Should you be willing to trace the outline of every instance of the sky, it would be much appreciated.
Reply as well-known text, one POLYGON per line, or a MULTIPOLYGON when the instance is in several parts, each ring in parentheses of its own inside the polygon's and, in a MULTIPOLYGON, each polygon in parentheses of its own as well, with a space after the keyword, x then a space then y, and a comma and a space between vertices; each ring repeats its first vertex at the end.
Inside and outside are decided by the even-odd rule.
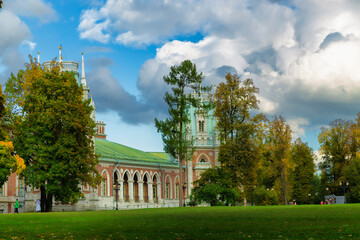
POLYGON ((154 127, 154 118, 164 118, 168 111, 163 99, 164 94, 169 88, 163 81, 163 76, 168 74, 170 67, 188 59, 196 63, 198 70, 203 72, 205 84, 217 84, 223 81, 227 73, 237 74, 242 79, 251 78, 260 90, 260 112, 265 113, 270 120, 276 115, 282 115, 292 127, 294 140, 299 137, 316 151, 320 148, 317 139, 320 129, 336 119, 354 120, 360 109, 360 0, 143 0, 4 0, 3 8, 0 12, 0 84, 4 84, 12 72, 17 73, 28 60, 28 55, 36 56, 39 50, 41 62, 50 60, 58 56, 58 47, 62 45, 64 61, 81 61, 81 52, 84 52, 87 82, 96 105, 96 117, 107 124, 106 129, 107 139, 145 151, 163 151, 161 136, 154 127))

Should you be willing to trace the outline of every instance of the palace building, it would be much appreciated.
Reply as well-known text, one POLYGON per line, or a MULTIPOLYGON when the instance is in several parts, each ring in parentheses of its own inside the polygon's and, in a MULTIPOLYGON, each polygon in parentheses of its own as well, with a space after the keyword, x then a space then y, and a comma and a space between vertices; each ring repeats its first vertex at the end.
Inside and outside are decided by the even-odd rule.
MULTIPOLYGON (((178 207, 179 191, 183 191, 186 200, 190 194, 193 187, 193 181, 197 180, 203 171, 218 164, 216 160, 218 155, 217 148, 219 144, 216 131, 216 121, 211 110, 206 112, 201 112, 194 108, 190 108, 189 112, 191 121, 186 127, 187 137, 193 139, 195 150, 191 161, 185 162, 183 176, 184 184, 179 186, 179 162, 164 152, 145 152, 110 141, 106 139, 105 123, 101 121, 96 121, 96 111, 95 104, 91 97, 91 104, 94 109, 92 117, 96 123, 95 151, 99 156, 99 162, 97 169, 104 179, 96 189, 88 186, 80 186, 85 197, 75 204, 71 205, 64 205, 54 202, 53 211, 109 210, 116 209, 151 208, 162 207, 178 207)), ((0 189, 0 213, 10 213, 14 211, 13 207, 16 199, 19 199, 19 212, 30 212, 36 210, 36 204, 40 197, 40 191, 25 185, 23 180, 15 174, 11 174, 7 182, 0 189)), ((81 78, 78 69, 78 63, 73 61, 63 61, 60 46, 59 53, 59 59, 62 63, 63 71, 71 71, 75 73, 75 78, 83 87, 83 99, 88 100, 90 91, 87 85, 85 74, 84 58, 82 54, 81 71, 81 78)), ((211 93, 193 93, 195 97, 199 97, 202 102, 210 101, 211 93)), ((44 66, 50 66, 50 62, 44 62, 44 66)), ((38 55, 38 62, 41 62, 38 55)))

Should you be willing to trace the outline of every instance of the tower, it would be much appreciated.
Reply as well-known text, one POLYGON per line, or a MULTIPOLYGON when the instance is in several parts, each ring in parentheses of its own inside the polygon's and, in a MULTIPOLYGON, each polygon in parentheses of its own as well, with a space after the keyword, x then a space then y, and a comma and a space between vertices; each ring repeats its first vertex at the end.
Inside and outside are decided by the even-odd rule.
MULTIPOLYGON (((217 133, 216 128, 216 120, 214 114, 214 110, 212 109, 203 110, 192 107, 190 107, 189 112, 190 122, 187 126, 187 137, 193 139, 193 145, 195 149, 194 153, 192 157, 192 161, 188 161, 186 169, 187 169, 186 177, 187 179, 187 190, 189 196, 193 187, 193 181, 199 179, 201 173, 207 169, 218 165, 217 159, 218 153, 219 142, 217 133)), ((211 100, 212 94, 208 93, 201 93, 191 93, 193 98, 197 98, 200 102, 205 103, 209 103, 211 100)))
MULTIPOLYGON (((84 55, 82 51, 82 68, 81 79, 80 84, 82 85, 83 89, 83 100, 88 100, 88 98, 90 90, 88 86, 87 85, 85 75, 84 59, 84 55)), ((91 97, 91 102, 93 102, 92 99, 91 97)), ((95 108, 94 109, 95 111, 95 108)))

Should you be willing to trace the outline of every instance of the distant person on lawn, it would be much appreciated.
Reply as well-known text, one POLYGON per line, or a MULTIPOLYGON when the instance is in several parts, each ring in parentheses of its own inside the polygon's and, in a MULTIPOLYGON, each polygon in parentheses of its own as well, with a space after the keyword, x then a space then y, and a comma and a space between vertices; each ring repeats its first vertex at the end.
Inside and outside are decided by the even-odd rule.
POLYGON ((16 201, 14 205, 15 207, 14 213, 19 213, 18 210, 19 206, 18 199, 16 199, 16 201))

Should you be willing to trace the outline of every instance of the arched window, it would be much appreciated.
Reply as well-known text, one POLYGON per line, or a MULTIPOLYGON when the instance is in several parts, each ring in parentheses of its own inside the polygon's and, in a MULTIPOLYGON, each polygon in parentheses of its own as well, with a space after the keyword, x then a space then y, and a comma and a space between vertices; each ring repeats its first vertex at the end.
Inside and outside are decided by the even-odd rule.
POLYGON ((104 179, 101 183, 101 196, 106 196, 106 189, 107 183, 107 179, 104 179))
POLYGON ((204 132, 204 121, 199 121, 199 132, 204 132))
POLYGON ((165 199, 170 199, 170 183, 171 185, 170 181, 170 177, 168 176, 166 177, 165 188, 165 199))
POLYGON ((175 181, 175 199, 179 199, 179 178, 177 177, 175 181))
POLYGON ((205 158, 201 158, 200 162, 203 163, 207 162, 206 161, 205 158))
POLYGON ((158 192, 157 187, 157 178, 155 174, 154 173, 153 180, 153 188, 152 186, 153 190, 153 196, 154 202, 157 202, 158 201, 157 190, 158 192))
POLYGON ((126 203, 127 202, 129 201, 129 181, 128 183, 129 177, 129 172, 125 172, 124 174, 123 183, 123 197, 126 203))
POLYGON ((103 196, 108 196, 110 195, 109 188, 109 184, 108 186, 109 182, 108 182, 110 178, 110 177, 107 171, 105 169, 102 173, 102 177, 105 179, 101 182, 100 188, 101 187, 100 195, 103 196))

